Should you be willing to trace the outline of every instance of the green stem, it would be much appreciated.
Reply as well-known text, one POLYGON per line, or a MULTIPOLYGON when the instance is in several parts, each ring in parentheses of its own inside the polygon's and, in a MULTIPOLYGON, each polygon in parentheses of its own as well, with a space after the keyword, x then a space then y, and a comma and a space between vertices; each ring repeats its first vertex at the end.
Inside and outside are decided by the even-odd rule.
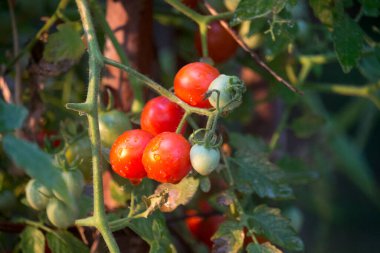
POLYGON ((15 58, 14 58, 6 65, 5 72, 6 72, 25 54, 30 51, 37 41, 39 40, 43 33, 44 33, 50 29, 58 19, 59 17, 59 13, 61 13, 66 7, 70 0, 61 0, 57 8, 54 13, 47 21, 44 25, 37 33, 34 37, 27 45, 27 46, 22 49, 15 58))
POLYGON ((179 123, 177 128, 176 131, 177 134, 180 134, 186 122, 187 117, 191 115, 191 113, 185 112, 184 115, 183 115, 181 120, 180 123, 179 123))
POLYGON ((50 233, 55 233, 55 231, 38 222, 33 221, 26 219, 22 219, 21 222, 27 225, 29 225, 43 230, 50 233))
POLYGON ((89 58, 89 81, 87 97, 85 104, 89 105, 89 112, 86 111, 89 125, 89 133, 91 144, 92 153, 93 173, 94 208, 94 221, 95 225, 101 234, 109 249, 113 253, 120 252, 117 244, 107 223, 104 204, 103 187, 101 168, 101 153, 100 138, 98 118, 98 99, 100 83, 100 72, 103 65, 103 58, 100 51, 94 28, 88 6, 86 0, 76 0, 78 8, 82 21, 83 28, 88 42, 89 58))
POLYGON ((117 62, 107 58, 104 58, 104 63, 108 64, 121 69, 125 71, 129 74, 133 76, 138 80, 145 84, 150 88, 159 94, 166 97, 167 98, 171 101, 177 104, 181 107, 187 112, 191 113, 191 114, 195 113, 201 115, 208 116, 212 114, 213 112, 206 109, 199 108, 197 107, 193 107, 181 100, 176 96, 168 90, 163 87, 159 84, 142 74, 130 67, 117 62))
POLYGON ((198 13, 192 9, 181 3, 180 1, 176 0, 165 0, 166 2, 179 11, 186 16, 198 23, 204 20, 204 16, 198 13))
POLYGON ((222 148, 220 148, 220 152, 222 157, 223 162, 225 166, 225 170, 222 171, 225 171, 226 177, 227 178, 229 182, 228 182, 230 186, 233 186, 234 184, 234 179, 232 175, 231 170, 227 157, 223 151, 222 148))
POLYGON ((286 126, 286 123, 288 119, 290 112, 291 108, 289 107, 287 107, 284 112, 281 119, 279 124, 277 128, 273 134, 269 144, 270 151, 273 151, 276 147, 281 135, 283 131, 286 126))
POLYGON ((201 40, 202 52, 202 57, 204 58, 208 57, 208 53, 207 38, 207 23, 200 23, 199 26, 201 40))
POLYGON ((229 19, 233 17, 234 13, 232 12, 223 12, 225 13, 220 13, 216 15, 211 15, 205 16, 206 23, 210 23, 214 21, 225 19, 229 19))
MULTIPOLYGON (((98 21, 102 27, 105 33, 110 40, 120 59, 121 63, 127 66, 131 66, 125 51, 121 46, 116 37, 114 33, 107 22, 103 13, 97 1, 91 0, 90 3, 95 16, 96 16, 98 21)), ((129 77, 132 90, 134 98, 132 105, 132 112, 137 112, 141 111, 143 103, 144 103, 143 98, 143 91, 142 86, 139 85, 137 80, 133 76, 129 77)))

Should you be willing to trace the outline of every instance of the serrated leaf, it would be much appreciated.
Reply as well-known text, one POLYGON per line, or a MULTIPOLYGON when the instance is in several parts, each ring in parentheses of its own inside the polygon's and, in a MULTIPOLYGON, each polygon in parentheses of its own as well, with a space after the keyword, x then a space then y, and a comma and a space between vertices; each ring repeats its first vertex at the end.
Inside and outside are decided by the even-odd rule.
POLYGON ((237 8, 236 8, 234 16, 231 22, 231 25, 235 25, 245 20, 250 20, 262 17, 272 13, 276 14, 280 12, 285 6, 287 0, 241 0, 237 8))
POLYGON ((20 236, 21 238, 20 246, 23 253, 44 253, 45 251, 45 239, 43 233, 38 229, 34 227, 28 226, 23 230, 23 231, 20 236))
POLYGON ((333 14, 334 4, 334 0, 309 0, 310 5, 313 10, 314 14, 322 23, 327 25, 330 26, 333 24, 333 14))
POLYGON ((80 34, 77 29, 76 26, 71 23, 64 23, 57 27, 58 31, 50 35, 47 43, 44 50, 43 57, 46 61, 55 63, 60 61, 67 60, 78 61, 81 57, 85 51, 85 47, 81 39, 80 34))
POLYGON ((159 252, 166 253, 174 253, 177 251, 172 243, 171 244, 170 234, 166 225, 164 217, 163 217, 162 213, 157 212, 147 218, 135 219, 130 222, 127 226, 130 228, 136 233, 144 240, 150 245, 150 253, 155 253, 159 252))
POLYGON ((282 253, 282 251, 277 248, 273 245, 267 242, 267 243, 262 244, 258 244, 250 243, 247 247, 247 252, 250 253, 282 253))
POLYGON ((337 18, 334 22, 333 31, 333 39, 336 53, 340 64, 344 72, 347 73, 355 66, 361 54, 363 46, 363 34, 362 30, 358 24, 348 16, 346 14, 342 14, 337 16, 337 18))
POLYGON ((55 194, 65 202, 70 205, 74 203, 73 196, 68 191, 65 183, 59 170, 55 168, 49 155, 40 150, 36 144, 23 140, 17 138, 11 135, 5 135, 3 138, 3 148, 5 152, 17 166, 24 170, 29 176, 35 179, 48 188, 53 190, 55 194))
POLYGON ((229 136, 230 140, 230 144, 236 149, 237 149, 241 152, 243 152, 248 155, 251 153, 256 152, 266 152, 269 150, 266 144, 263 139, 257 138, 251 135, 244 135, 237 133, 232 132, 229 136))
POLYGON ((220 225, 218 229, 211 239, 214 243, 212 250, 213 253, 236 253, 240 251, 243 245, 244 239, 244 233, 243 228, 241 224, 235 221, 226 221, 220 225))
POLYGON ((70 233, 66 231, 57 231, 54 233, 47 233, 46 237, 47 241, 49 247, 53 253, 87 253, 90 251, 89 250, 85 244, 77 238, 70 233))
POLYGON ((170 212, 177 208, 180 205, 184 205, 188 203, 192 198, 196 192, 198 188, 199 184, 199 180, 190 176, 183 179, 177 184, 172 184, 168 183, 160 184, 157 188, 155 192, 156 194, 162 192, 166 191, 168 194, 168 198, 166 202, 162 206, 159 210, 166 212, 170 212))
POLYGON ((248 222, 247 226, 252 229, 258 234, 263 235, 270 241, 275 244, 283 248, 290 250, 298 251, 302 251, 304 247, 301 239, 297 235, 289 220, 281 215, 280 210, 276 208, 270 208, 265 205, 260 205, 254 209, 253 213, 247 217, 248 222))
POLYGON ((7 132, 12 131, 21 127, 28 113, 27 109, 21 106, 5 103, 0 97, 0 132, 7 132))

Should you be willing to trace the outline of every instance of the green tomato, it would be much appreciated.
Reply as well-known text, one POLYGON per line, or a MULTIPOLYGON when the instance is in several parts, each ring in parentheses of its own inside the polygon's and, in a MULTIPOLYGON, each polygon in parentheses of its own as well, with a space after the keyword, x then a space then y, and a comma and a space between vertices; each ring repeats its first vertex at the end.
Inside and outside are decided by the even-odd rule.
POLYGON ((72 143, 70 144, 65 153, 65 156, 69 165, 73 165, 74 160, 79 160, 80 162, 78 166, 78 167, 82 172, 86 181, 87 182, 91 181, 92 177, 92 158, 91 145, 90 141, 87 136, 83 136, 72 143))
MULTIPOLYGON (((231 101, 233 97, 232 94, 229 89, 230 85, 230 79, 233 77, 222 74, 212 81, 208 89, 208 91, 215 90, 219 91, 220 96, 219 97, 219 107, 222 108, 226 105, 231 101)), ((211 105, 215 108, 217 107, 218 94, 214 91, 209 98, 209 101, 211 105)))
POLYGON ((128 117, 125 113, 117 110, 109 110, 111 111, 99 112, 99 128, 101 136, 101 141, 103 146, 109 148, 111 147, 113 143, 117 138, 119 136, 127 130, 133 129, 131 123, 128 117))
POLYGON ((196 144, 194 145, 193 145, 190 151, 190 159, 192 167, 200 174, 204 176, 208 175, 214 170, 215 170, 219 163, 220 157, 220 153, 218 149, 212 148, 207 148, 202 145, 196 144))
POLYGON ((71 208, 63 202, 55 198, 51 198, 48 203, 46 210, 48 219, 55 227, 60 228, 66 228, 74 224, 74 223, 78 216, 78 209, 76 208, 71 208))
POLYGON ((49 199, 52 195, 52 193, 50 190, 34 179, 33 179, 28 182, 28 183, 25 190, 26 194, 26 199, 28 203, 33 209, 38 210, 42 210, 47 206, 49 199))
POLYGON ((65 183, 68 190, 75 198, 79 198, 83 190, 85 184, 83 175, 81 171, 76 169, 77 170, 71 170, 62 172, 62 179, 63 177, 65 183))

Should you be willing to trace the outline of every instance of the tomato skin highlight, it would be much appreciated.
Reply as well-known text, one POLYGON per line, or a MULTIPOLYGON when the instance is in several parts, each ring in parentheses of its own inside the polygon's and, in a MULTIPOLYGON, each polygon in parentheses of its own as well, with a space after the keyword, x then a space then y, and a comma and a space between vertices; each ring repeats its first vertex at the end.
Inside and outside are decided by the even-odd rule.
MULTIPOLYGON (((209 24, 207 32, 207 44, 209 57, 216 63, 221 63, 227 60, 233 56, 236 52, 238 48, 238 45, 231 35, 223 28, 219 22, 214 22, 209 24)), ((202 51, 201 40, 199 30, 195 35, 194 43, 197 51, 199 55, 202 55, 202 51)))
MULTIPOLYGON (((155 135, 159 134, 163 132, 175 132, 184 114, 184 111, 181 107, 167 99, 166 97, 160 96, 150 100, 144 107, 141 116, 141 129, 151 133, 151 134, 155 135)), ((186 130, 184 127, 182 131, 186 130)))
POLYGON ((143 156, 143 164, 147 173, 148 178, 164 183, 177 183, 191 171, 190 156, 190 144, 182 135, 170 132, 165 132, 158 135, 151 140, 146 147, 143 156))
POLYGON ((126 131, 118 137, 112 146, 110 153, 110 161, 112 169, 119 175, 122 177, 134 180, 142 178, 146 176, 145 170, 141 160, 143 155, 144 150, 149 141, 153 138, 153 135, 148 132, 138 129, 126 131))
POLYGON ((205 97, 205 93, 206 93, 210 84, 214 79, 218 77, 220 73, 217 69, 206 63, 199 62, 195 62, 186 65, 179 70, 176 75, 174 81, 174 91, 175 95, 188 104, 195 107, 204 108, 210 108, 211 106, 209 102, 205 97))

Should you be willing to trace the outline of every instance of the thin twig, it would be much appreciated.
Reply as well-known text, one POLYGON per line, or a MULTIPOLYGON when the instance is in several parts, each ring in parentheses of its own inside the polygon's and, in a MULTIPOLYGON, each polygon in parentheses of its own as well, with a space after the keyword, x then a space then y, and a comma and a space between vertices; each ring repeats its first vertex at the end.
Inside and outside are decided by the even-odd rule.
MULTIPOLYGON (((243 50, 250 54, 250 55, 258 65, 264 69, 279 82, 286 86, 288 88, 292 91, 299 94, 303 95, 303 92, 299 90, 293 86, 287 81, 280 76, 273 70, 264 62, 262 61, 256 52, 252 51, 242 39, 229 27, 228 23, 222 20, 219 21, 224 28, 235 40, 243 50)), ((218 13, 211 5, 206 2, 205 1, 205 6, 212 15, 218 15, 218 13)))
MULTIPOLYGON (((19 54, 19 44, 18 33, 15 15, 14 12, 14 4, 12 0, 8 0, 9 9, 11 21, 13 45, 13 55, 16 56, 19 54)), ((21 69, 20 62, 16 62, 15 67, 15 92, 14 99, 16 104, 21 104, 21 69)))

